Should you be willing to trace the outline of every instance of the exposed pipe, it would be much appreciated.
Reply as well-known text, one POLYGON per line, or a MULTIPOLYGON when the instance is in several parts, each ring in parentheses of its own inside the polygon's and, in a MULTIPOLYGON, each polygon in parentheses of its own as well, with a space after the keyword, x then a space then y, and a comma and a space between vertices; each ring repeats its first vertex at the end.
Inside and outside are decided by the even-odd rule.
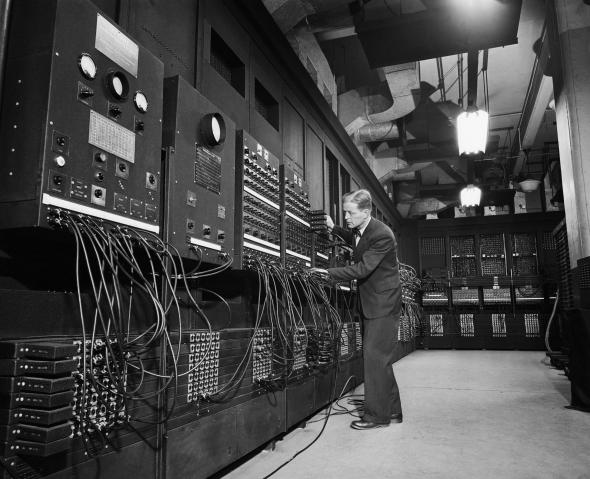
POLYGON ((356 141, 365 142, 400 138, 400 134, 396 120, 405 116, 415 109, 420 100, 420 83, 417 62, 385 67, 382 70, 384 74, 392 97, 393 103, 390 107, 378 113, 357 117, 346 125, 347 134, 353 134, 356 141))
POLYGON ((369 122, 374 123, 388 122, 405 116, 415 109, 420 99, 420 84, 418 70, 418 65, 415 61, 411 63, 386 67, 382 69, 386 79, 393 101, 393 105, 386 110, 379 113, 375 113, 368 116, 369 122))
POLYGON ((488 49, 483 51, 482 70, 483 89, 484 93, 484 102, 485 110, 489 113, 490 110, 489 105, 489 100, 488 77, 488 49))
POLYGON ((442 101, 446 101, 446 93, 444 79, 444 73, 443 68, 442 59, 443 58, 439 57, 436 60, 437 65, 438 79, 438 89, 440 90, 441 98, 442 101))
POLYGON ((396 121, 389 121, 376 124, 368 124, 358 129, 355 135, 355 139, 361 142, 380 141, 380 140, 395 139, 399 138, 399 133, 396 121))
POLYGON ((12 0, 0 0, 0 106, 2 103, 2 96, 4 75, 5 69, 8 35, 9 19, 12 0))
POLYGON ((479 54, 478 50, 472 50, 468 52, 468 81, 467 102, 468 106, 475 106, 477 102, 477 90, 478 68, 478 60, 479 54))
POLYGON ((464 98, 463 89, 463 56, 462 54, 458 54, 457 62, 458 78, 458 84, 459 94, 458 105, 462 107, 463 105, 463 96, 464 98))

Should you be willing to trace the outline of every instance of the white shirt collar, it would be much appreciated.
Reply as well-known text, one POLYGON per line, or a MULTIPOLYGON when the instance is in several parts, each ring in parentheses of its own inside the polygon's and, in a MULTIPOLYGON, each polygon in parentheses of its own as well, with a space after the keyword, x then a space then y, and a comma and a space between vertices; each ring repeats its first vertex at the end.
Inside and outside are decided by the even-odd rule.
POLYGON ((371 218, 369 218, 369 222, 368 220, 365 225, 361 228, 360 226, 358 229, 360 237, 361 236, 362 236, 366 228, 370 222, 371 220, 371 218))

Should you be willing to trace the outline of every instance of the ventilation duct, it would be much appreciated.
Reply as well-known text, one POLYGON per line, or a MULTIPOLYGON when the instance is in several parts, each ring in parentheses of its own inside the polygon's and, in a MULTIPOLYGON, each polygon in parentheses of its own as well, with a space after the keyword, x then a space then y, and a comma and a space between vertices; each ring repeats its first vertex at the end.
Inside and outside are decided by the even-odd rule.
MULTIPOLYGON (((420 101, 420 84, 418 64, 414 62, 401 65, 396 65, 382 68, 393 102, 390 107, 380 112, 358 117, 346 125, 347 133, 354 135, 356 141, 365 142, 399 138, 399 132, 394 120, 404 117, 413 111, 420 101)), ((346 110, 346 104, 341 106, 346 110)), ((344 102, 346 97, 341 97, 344 102)))
POLYGON ((448 204, 440 201, 436 198, 430 197, 432 198, 423 198, 412 202, 408 212, 409 217, 421 216, 425 215, 429 213, 435 213, 443 209, 447 208, 448 204))
POLYGON ((374 114, 369 116, 370 123, 380 123, 401 118, 412 112, 416 107, 420 100, 420 81, 419 76, 418 63, 414 62, 401 65, 390 66, 382 68, 384 74, 393 99, 393 103, 391 107, 383 112, 374 114))
POLYGON ((369 142, 386 140, 399 138, 399 131, 395 121, 390 121, 386 122, 373 124, 372 123, 359 128, 354 134, 355 142, 369 142))
POLYGON ((316 9, 309 2, 301 0, 262 0, 266 8, 272 15, 275 22, 279 27, 283 33, 286 33, 294 27, 302 20, 306 17, 316 12, 316 9))

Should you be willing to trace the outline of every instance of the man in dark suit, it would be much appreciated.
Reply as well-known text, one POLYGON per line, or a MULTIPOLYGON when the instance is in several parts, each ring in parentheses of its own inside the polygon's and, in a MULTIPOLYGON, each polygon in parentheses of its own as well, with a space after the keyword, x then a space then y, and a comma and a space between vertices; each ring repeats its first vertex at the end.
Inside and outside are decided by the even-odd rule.
POLYGON ((329 215, 326 222, 329 230, 353 246, 353 265, 328 269, 327 274, 335 281, 357 280, 360 297, 360 305, 363 328, 364 377, 365 385, 364 414, 361 419, 352 422, 350 427, 361 430, 387 426, 392 422, 402 422, 402 412, 398 386, 392 368, 394 349, 394 343, 397 339, 401 305, 401 289, 396 249, 396 241, 393 233, 387 225, 371 217, 372 201, 370 193, 365 190, 356 190, 343 196, 343 208, 347 229, 335 225, 329 215))

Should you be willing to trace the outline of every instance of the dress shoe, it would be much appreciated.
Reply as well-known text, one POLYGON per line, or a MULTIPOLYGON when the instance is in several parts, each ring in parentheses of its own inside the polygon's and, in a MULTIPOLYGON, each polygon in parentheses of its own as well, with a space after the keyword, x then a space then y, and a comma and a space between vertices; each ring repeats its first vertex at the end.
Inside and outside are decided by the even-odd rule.
POLYGON ((361 419, 362 420, 356 420, 351 423, 350 427, 357 430, 364 430, 378 428, 387 427, 390 425, 387 423, 375 423, 370 421, 366 421, 361 419))
POLYGON ((391 422, 392 423, 402 423, 403 421, 403 414, 401 413, 395 413, 390 416, 391 422))

